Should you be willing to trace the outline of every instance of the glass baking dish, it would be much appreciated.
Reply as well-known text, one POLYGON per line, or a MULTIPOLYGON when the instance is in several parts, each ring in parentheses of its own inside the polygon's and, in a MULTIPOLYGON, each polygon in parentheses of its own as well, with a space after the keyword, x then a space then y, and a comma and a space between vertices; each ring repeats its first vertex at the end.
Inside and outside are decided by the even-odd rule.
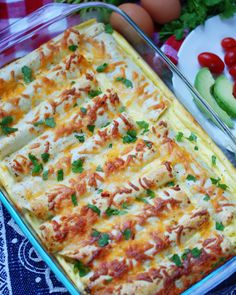
MULTIPOLYGON (((184 104, 181 98, 181 93, 180 88, 176 89, 173 82, 177 79, 181 82, 183 93, 187 92, 196 99, 213 119, 215 123, 210 124, 211 128, 203 124, 201 119, 194 117, 200 123, 202 127, 222 150, 231 162, 235 165, 236 139, 231 131, 218 117, 208 104, 203 100, 195 89, 176 67, 150 39, 140 29, 125 13, 114 6, 100 2, 93 2, 76 5, 60 4, 48 4, 23 19, 0 31, 0 68, 10 62, 27 54, 38 47, 45 42, 58 35, 68 28, 74 25, 78 25, 88 19, 95 18, 100 22, 108 23, 110 12, 115 11, 121 16, 126 24, 122 31, 125 38, 160 77, 174 93, 179 101, 184 104), (225 138, 227 144, 222 147, 221 136, 225 138), (215 130, 217 130, 218 137, 215 139, 215 130)), ((0 199, 11 215, 15 220, 40 255, 71 294, 80 294, 76 287, 53 256, 47 253, 44 247, 30 225, 21 213, 7 196, 7 193, 2 189, 0 192, 0 199)), ((236 256, 187 290, 182 294, 205 294, 236 271, 236 256)), ((185 105, 190 112, 192 111, 185 105)), ((196 115, 192 113, 193 117, 196 115)))

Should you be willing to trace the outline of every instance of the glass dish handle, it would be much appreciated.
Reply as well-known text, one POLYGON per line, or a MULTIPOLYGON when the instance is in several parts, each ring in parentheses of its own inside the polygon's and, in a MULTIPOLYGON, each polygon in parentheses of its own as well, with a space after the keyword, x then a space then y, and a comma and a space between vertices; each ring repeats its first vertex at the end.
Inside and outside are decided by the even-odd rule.
POLYGON ((4 51, 14 45, 28 38, 31 32, 35 32, 42 29, 42 28, 47 26, 51 23, 53 23, 57 20, 61 19, 70 14, 78 9, 77 5, 66 4, 60 3, 51 3, 42 7, 34 12, 19 20, 7 27, 0 31, 0 53, 4 51))

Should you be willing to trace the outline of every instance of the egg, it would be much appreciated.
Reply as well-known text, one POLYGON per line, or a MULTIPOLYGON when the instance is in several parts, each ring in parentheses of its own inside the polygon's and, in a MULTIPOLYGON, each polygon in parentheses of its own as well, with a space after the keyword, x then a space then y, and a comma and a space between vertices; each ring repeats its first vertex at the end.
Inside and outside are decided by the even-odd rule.
POLYGON ((179 18, 181 11, 181 5, 179 0, 141 0, 141 6, 150 14, 154 21, 160 24, 164 24, 176 19, 179 18))
MULTIPOLYGON (((127 3, 119 6, 120 9, 124 11, 127 15, 129 15, 132 20, 150 37, 152 37, 154 30, 154 25, 151 17, 145 9, 140 6, 136 4, 131 3, 127 3)), ((122 16, 114 12, 113 12, 110 19, 110 22, 113 28, 123 34, 126 29, 127 29, 127 23, 122 16)))

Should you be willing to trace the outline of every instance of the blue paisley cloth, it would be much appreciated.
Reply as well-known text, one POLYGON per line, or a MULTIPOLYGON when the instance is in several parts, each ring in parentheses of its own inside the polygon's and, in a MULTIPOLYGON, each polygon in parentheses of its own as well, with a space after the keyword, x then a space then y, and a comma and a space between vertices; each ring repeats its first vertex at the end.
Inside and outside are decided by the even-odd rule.
MULTIPOLYGON (((61 294, 66 295, 70 295, 59 281, 55 277, 51 270, 46 265, 16 224, 0 202, 0 295, 48 295, 50 294, 57 295, 61 294)), ((236 273, 208 294, 209 295, 236 295, 236 273)))

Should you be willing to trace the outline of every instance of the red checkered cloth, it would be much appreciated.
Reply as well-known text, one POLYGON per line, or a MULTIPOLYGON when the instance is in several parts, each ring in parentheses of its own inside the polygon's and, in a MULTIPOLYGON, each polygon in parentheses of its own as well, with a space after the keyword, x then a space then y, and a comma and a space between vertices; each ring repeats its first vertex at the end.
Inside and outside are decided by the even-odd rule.
MULTIPOLYGON (((1 30, 7 27, 11 24, 42 6, 49 3, 53 2, 53 0, 0 0, 0 33, 1 35, 1 30)), ((169 58, 176 64, 177 64, 178 59, 177 54, 180 47, 182 43, 182 41, 176 41, 175 37, 171 36, 165 43, 162 48, 162 49, 169 58)))

